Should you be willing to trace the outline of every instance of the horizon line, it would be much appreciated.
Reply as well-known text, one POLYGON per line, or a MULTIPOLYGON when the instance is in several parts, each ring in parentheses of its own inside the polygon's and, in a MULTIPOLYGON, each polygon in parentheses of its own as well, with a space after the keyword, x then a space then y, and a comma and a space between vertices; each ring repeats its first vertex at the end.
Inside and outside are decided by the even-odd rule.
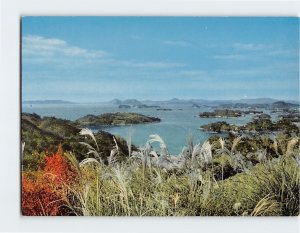
POLYGON ((122 101, 129 100, 146 101, 169 101, 173 100, 186 101, 200 100, 205 101, 234 101, 251 100, 268 99, 272 99, 276 101, 295 101, 300 102, 300 98, 296 99, 281 98, 265 97, 242 98, 236 99, 215 99, 195 98, 182 98, 172 97, 174 98, 163 99, 159 99, 155 100, 151 99, 128 98, 114 98, 107 100, 102 100, 88 101, 78 102, 73 100, 61 99, 36 99, 26 100, 22 100, 22 103, 26 102, 43 101, 62 101, 66 102, 82 104, 87 103, 105 103, 110 102, 114 100, 118 100, 122 101))

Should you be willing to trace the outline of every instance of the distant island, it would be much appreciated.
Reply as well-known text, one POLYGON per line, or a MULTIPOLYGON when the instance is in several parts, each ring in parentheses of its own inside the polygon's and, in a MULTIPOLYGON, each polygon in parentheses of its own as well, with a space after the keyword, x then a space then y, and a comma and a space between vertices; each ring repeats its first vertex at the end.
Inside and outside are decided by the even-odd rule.
POLYGON ((222 109, 218 109, 211 112, 203 112, 199 114, 199 117, 204 118, 220 118, 237 117, 241 117, 242 115, 242 111, 236 110, 222 109))
POLYGON ((284 102, 286 101, 277 101, 273 103, 272 103, 271 107, 274 109, 285 109, 299 107, 299 104, 284 102))
POLYGON ((145 108, 160 108, 160 106, 154 105, 147 105, 145 104, 133 105, 122 104, 118 106, 118 108, 123 109, 138 108, 140 109, 145 108))
POLYGON ((248 114, 262 114, 263 112, 264 111, 248 110, 244 111, 240 110, 220 109, 217 109, 212 112, 203 112, 199 114, 199 117, 202 118, 226 118, 239 117, 244 116, 248 114))
MULTIPOLYGON (((95 102, 81 102, 82 104, 89 103, 98 104, 115 105, 121 108, 159 108, 166 105, 182 105, 189 106, 193 108, 197 108, 210 106, 226 108, 249 108, 247 109, 264 108, 273 109, 284 108, 299 107, 299 101, 293 100, 280 100, 269 98, 244 99, 236 100, 216 100, 194 99, 181 99, 175 98, 167 100, 145 100, 129 99, 121 100, 117 98, 109 101, 95 102)), ((63 100, 24 100, 21 104, 78 104, 78 102, 75 102, 63 100)))
POLYGON ((60 100, 30 100, 26 101, 23 101, 22 104, 76 104, 75 102, 60 100))
POLYGON ((103 104, 114 105, 121 109, 140 108, 169 108, 165 106, 184 106, 193 108, 210 107, 217 109, 223 109, 221 108, 232 109, 243 109, 247 110, 266 109, 277 111, 282 109, 293 108, 299 107, 299 101, 293 100, 280 100, 269 98, 244 99, 234 100, 216 100, 194 99, 185 99, 173 98, 168 100, 148 100, 128 99, 122 100, 118 99, 114 99, 106 102, 102 102, 103 104))

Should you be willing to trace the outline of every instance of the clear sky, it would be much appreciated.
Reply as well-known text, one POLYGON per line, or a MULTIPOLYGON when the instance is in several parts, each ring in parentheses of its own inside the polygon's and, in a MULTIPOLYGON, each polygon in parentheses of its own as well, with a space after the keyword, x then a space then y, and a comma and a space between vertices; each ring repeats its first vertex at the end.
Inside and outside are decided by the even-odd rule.
POLYGON ((233 99, 266 97, 297 100, 299 96, 299 18, 249 17, 245 18, 239 17, 22 17, 22 100, 59 99, 80 102, 93 102, 110 100, 116 98, 123 99, 132 98, 141 99, 162 100, 174 98, 189 99, 233 99))

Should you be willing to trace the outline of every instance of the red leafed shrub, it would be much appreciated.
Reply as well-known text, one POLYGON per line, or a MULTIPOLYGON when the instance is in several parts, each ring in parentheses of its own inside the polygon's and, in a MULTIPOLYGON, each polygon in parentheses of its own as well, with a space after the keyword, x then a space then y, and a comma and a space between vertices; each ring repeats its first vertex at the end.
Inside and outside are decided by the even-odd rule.
POLYGON ((60 144, 56 153, 50 156, 46 156, 45 161, 45 165, 43 169, 41 168, 37 171, 32 173, 26 172, 22 172, 22 211, 23 215, 31 216, 36 215, 50 215, 54 216, 61 215, 69 215, 65 206, 65 201, 63 201, 67 194, 66 185, 69 185, 75 182, 77 177, 77 173, 65 157, 63 157, 63 153, 60 144))
POLYGON ((76 180, 77 174, 75 170, 65 157, 62 156, 63 152, 61 146, 59 144, 57 152, 51 156, 47 156, 45 165, 44 169, 45 173, 50 175, 52 177, 53 181, 56 185, 68 184, 72 183, 76 180))
POLYGON ((22 211, 23 215, 30 216, 45 215, 50 216, 65 215, 62 207, 64 203, 61 196, 58 192, 55 191, 47 181, 42 172, 36 172, 39 173, 34 175, 36 176, 32 178, 30 174, 22 173, 22 211))

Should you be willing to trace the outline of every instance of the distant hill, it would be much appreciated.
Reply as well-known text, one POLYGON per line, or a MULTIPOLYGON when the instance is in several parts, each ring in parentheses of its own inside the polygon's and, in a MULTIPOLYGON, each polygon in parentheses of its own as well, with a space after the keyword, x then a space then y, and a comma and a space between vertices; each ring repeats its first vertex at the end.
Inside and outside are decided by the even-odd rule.
MULTIPOLYGON (((127 105, 132 107, 136 107, 148 105, 150 106, 169 105, 180 105, 199 106, 204 105, 215 106, 227 104, 235 104, 239 103, 252 105, 255 104, 261 104, 270 105, 277 102, 282 102, 299 105, 299 101, 291 100, 281 100, 270 98, 256 98, 250 99, 228 100, 216 100, 194 99, 182 99, 174 98, 167 100, 145 100, 129 99, 121 100, 116 98, 112 100, 107 102, 100 102, 105 104, 114 105, 127 105)), ((75 102, 67 101, 63 100, 29 100, 21 102, 24 104, 78 104, 75 102)))
POLYGON ((239 103, 256 104, 273 104, 277 102, 281 103, 294 104, 298 105, 299 103, 299 101, 293 100, 281 100, 270 98, 255 98, 253 99, 244 99, 236 100, 232 101, 235 103, 239 103))
POLYGON ((30 100, 28 101, 23 101, 22 104, 77 104, 74 102, 67 101, 61 100, 30 100))
POLYGON ((233 101, 234 103, 238 103, 236 102, 240 103, 255 104, 271 104, 279 100, 271 98, 255 98, 253 99, 242 99, 233 101))
POLYGON ((178 105, 193 105, 191 106, 199 105, 199 106, 204 105, 208 105, 215 106, 213 105, 233 104, 239 103, 250 104, 271 104, 277 101, 279 101, 278 100, 270 98, 264 98, 250 99, 230 100, 215 100, 195 99, 183 99, 173 98, 173 99, 162 101, 143 101, 141 102, 146 102, 149 104, 164 104, 169 105, 167 104, 178 105))
MULTIPOLYGON (((159 100, 155 101, 151 100, 140 101, 142 102, 149 105, 192 105, 190 106, 197 105, 199 102, 196 100, 190 100, 174 98, 173 99, 167 100, 159 100)), ((206 103, 209 101, 203 101, 201 103, 206 103)))
MULTIPOLYGON (((252 105, 255 104, 261 104, 270 105, 281 100, 270 98, 257 98, 249 99, 229 100, 215 100, 195 99, 182 99, 174 98, 169 100, 163 101, 152 101, 146 100, 148 101, 141 101, 145 103, 158 104, 171 104, 175 105, 178 104, 185 105, 183 104, 192 105, 216 105, 231 104, 235 104, 240 103, 252 105)), ((292 100, 285 100, 286 103, 295 104, 299 104, 299 102, 292 100)))
POLYGON ((108 103, 116 105, 121 105, 122 103, 122 101, 118 99, 114 99, 108 102, 108 103))
POLYGON ((129 105, 142 105, 143 103, 135 99, 128 99, 123 101, 122 100, 122 104, 129 105))
POLYGON ((192 104, 190 100, 181 99, 175 98, 172 99, 167 101, 166 102, 166 103, 171 104, 177 105, 178 104, 192 104))
POLYGON ((143 103, 135 99, 127 99, 122 101, 122 100, 117 99, 113 99, 113 100, 108 103, 110 103, 116 105, 126 105, 135 106, 142 105, 143 103))
POLYGON ((277 101, 271 104, 273 105, 270 105, 274 108, 283 108, 296 107, 300 105, 298 104, 290 103, 282 101, 277 101))

